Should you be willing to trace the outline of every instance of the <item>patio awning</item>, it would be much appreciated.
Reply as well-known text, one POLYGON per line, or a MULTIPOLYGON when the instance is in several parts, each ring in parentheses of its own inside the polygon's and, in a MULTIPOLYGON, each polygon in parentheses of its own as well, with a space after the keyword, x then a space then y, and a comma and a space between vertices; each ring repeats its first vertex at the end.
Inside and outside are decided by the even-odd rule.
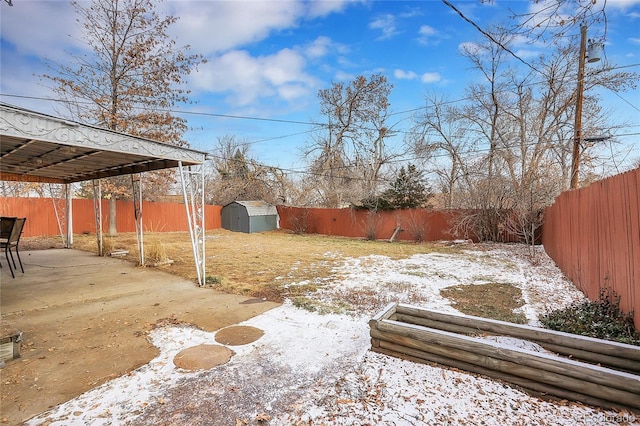
MULTIPOLYGON (((102 178, 124 175, 133 175, 145 172, 170 168, 178 168, 180 177, 199 284, 204 285, 205 264, 204 253, 204 165, 206 153, 71 121, 0 102, 0 180, 60 184, 68 188, 71 183, 94 180, 94 198, 100 191, 96 189, 96 183, 102 178), (191 166, 195 166, 200 171, 191 171, 191 166)), ((144 265, 144 248, 142 236, 142 205, 140 180, 132 179, 136 226, 141 264, 144 265)), ((69 211, 71 207, 70 191, 66 190, 67 206, 55 211, 66 248, 70 245, 73 235, 69 211), (64 215, 64 227, 60 217, 64 215)), ((96 231, 99 236, 99 252, 102 253, 102 216, 100 204, 96 202, 96 231)))
POLYGON ((180 162, 185 166, 204 164, 206 153, 117 132, 98 127, 82 124, 6 104, 0 102, 0 180, 36 182, 65 184, 70 183, 177 167, 180 162))

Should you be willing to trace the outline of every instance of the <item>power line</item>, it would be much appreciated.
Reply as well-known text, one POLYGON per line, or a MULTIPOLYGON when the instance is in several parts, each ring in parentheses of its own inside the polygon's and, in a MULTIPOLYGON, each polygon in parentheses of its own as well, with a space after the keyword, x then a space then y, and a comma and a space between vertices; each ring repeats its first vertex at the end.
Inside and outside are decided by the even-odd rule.
MULTIPOLYGON (((311 121, 290 120, 252 116, 228 114, 206 112, 190 111, 175 109, 160 110, 156 109, 141 107, 137 108, 144 110, 152 110, 172 113, 182 115, 192 115, 210 117, 271 122, 289 124, 307 125, 321 127, 328 127, 328 124, 319 122, 311 121)), ((42 100, 60 103, 68 101, 65 100, 46 97, 42 97, 0 93, 0 96, 22 99, 42 100)), ((400 115, 427 109, 432 108, 431 104, 400 111, 388 113, 388 116, 400 115)), ((604 68, 597 71, 597 73, 607 72, 625 68, 640 67, 640 63, 604 68)), ((441 105, 445 105, 468 101, 474 99, 470 96, 442 102, 441 105)), ((522 87, 532 87, 538 85, 546 84, 546 81, 535 81, 522 85, 522 87)), ((92 105, 93 103, 89 101, 77 101, 76 103, 81 104, 92 105)), ((496 90, 497 93, 510 92, 510 89, 496 90)), ((629 103, 626 99, 621 98, 624 102, 629 103)), ((639 109, 631 104, 634 109, 639 109)))
POLYGON ((448 6, 456 12, 464 20, 476 28, 482 34, 511 55, 519 61, 536 72, 540 74, 545 75, 531 64, 525 61, 519 56, 512 51, 505 45, 499 41, 495 39, 492 35, 484 30, 472 20, 466 17, 463 13, 447 0, 442 0, 444 4, 448 6))
MULTIPOLYGON (((307 169, 301 169, 285 168, 277 166, 269 166, 256 161, 252 160, 252 164, 256 166, 293 174, 312 176, 335 178, 346 178, 344 176, 311 171, 307 169)), ((431 153, 428 157, 422 156, 405 157, 393 160, 387 161, 386 164, 410 163, 412 161, 420 161, 437 158, 449 157, 450 153, 443 152, 439 153, 431 153)), ((524 146, 525 147, 531 147, 536 146, 539 142, 532 142, 527 144, 523 144, 515 143, 511 145, 498 146, 494 148, 497 151, 506 151, 524 146)), ((490 151, 490 147, 470 149, 460 153, 460 156, 476 155, 486 153, 490 151)), ((640 136, 640 132, 630 133, 611 135, 610 139, 625 136, 640 136)), ((237 160, 233 158, 226 158, 212 154, 211 158, 217 158, 224 161, 241 162, 244 160, 237 160)), ((344 166, 332 168, 332 172, 335 171, 352 169, 353 165, 344 165, 344 166)), ((379 178, 374 181, 381 183, 390 182, 394 179, 379 178)), ((349 176, 349 179, 355 181, 364 181, 367 179, 349 176)))

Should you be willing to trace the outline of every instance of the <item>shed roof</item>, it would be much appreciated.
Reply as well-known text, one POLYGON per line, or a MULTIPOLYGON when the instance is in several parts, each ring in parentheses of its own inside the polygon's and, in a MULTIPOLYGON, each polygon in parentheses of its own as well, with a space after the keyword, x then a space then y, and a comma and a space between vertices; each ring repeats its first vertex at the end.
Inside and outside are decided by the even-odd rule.
POLYGON ((277 215, 278 213, 276 207, 270 204, 263 201, 235 201, 229 204, 237 203, 245 207, 249 216, 262 216, 277 215))
POLYGON ((6 104, 0 102, 0 179, 4 180, 61 183, 69 183, 176 167, 181 163, 185 166, 202 164, 206 158, 206 153, 179 147, 94 126, 78 123, 6 104))

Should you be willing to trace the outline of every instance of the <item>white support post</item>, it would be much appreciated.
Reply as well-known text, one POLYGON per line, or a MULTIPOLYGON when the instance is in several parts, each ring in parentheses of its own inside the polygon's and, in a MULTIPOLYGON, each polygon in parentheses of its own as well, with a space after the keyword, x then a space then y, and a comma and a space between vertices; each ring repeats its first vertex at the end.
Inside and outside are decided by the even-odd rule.
POLYGON ((142 221, 142 177, 141 173, 136 175, 131 175, 132 188, 134 208, 135 223, 136 227, 137 240, 140 257, 140 265, 145 267, 143 232, 142 221))
POLYGON ((66 199, 67 207, 67 241, 68 247, 72 246, 74 241, 73 238, 73 205, 72 201, 73 195, 72 188, 71 184, 66 184, 66 189, 67 201, 66 199))
POLYGON ((104 256, 104 244, 103 239, 102 218, 103 220, 102 211, 102 201, 101 184, 101 180, 92 180, 93 187, 94 199, 94 213, 96 230, 96 234, 98 249, 98 256, 104 256))
POLYGON ((204 193, 204 166, 189 166, 186 171, 180 160, 179 163, 179 170, 182 187, 184 201, 188 223, 197 275, 198 284, 202 287, 205 283, 206 277, 205 250, 205 226, 204 193))
POLYGON ((69 218, 67 206, 68 206, 68 194, 69 190, 68 185, 62 184, 48 184, 51 199, 53 203, 55 213, 59 231, 64 247, 69 249, 70 245, 68 235, 68 230, 69 218))

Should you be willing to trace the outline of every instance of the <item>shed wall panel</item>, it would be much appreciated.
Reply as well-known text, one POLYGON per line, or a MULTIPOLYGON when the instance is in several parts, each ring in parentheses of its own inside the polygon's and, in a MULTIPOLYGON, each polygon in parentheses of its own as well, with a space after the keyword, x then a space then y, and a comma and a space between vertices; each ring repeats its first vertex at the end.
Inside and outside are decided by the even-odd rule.
POLYGON ((277 216, 273 215, 266 215, 262 216, 253 216, 250 218, 250 222, 249 233, 262 232, 269 231, 277 229, 277 216))

